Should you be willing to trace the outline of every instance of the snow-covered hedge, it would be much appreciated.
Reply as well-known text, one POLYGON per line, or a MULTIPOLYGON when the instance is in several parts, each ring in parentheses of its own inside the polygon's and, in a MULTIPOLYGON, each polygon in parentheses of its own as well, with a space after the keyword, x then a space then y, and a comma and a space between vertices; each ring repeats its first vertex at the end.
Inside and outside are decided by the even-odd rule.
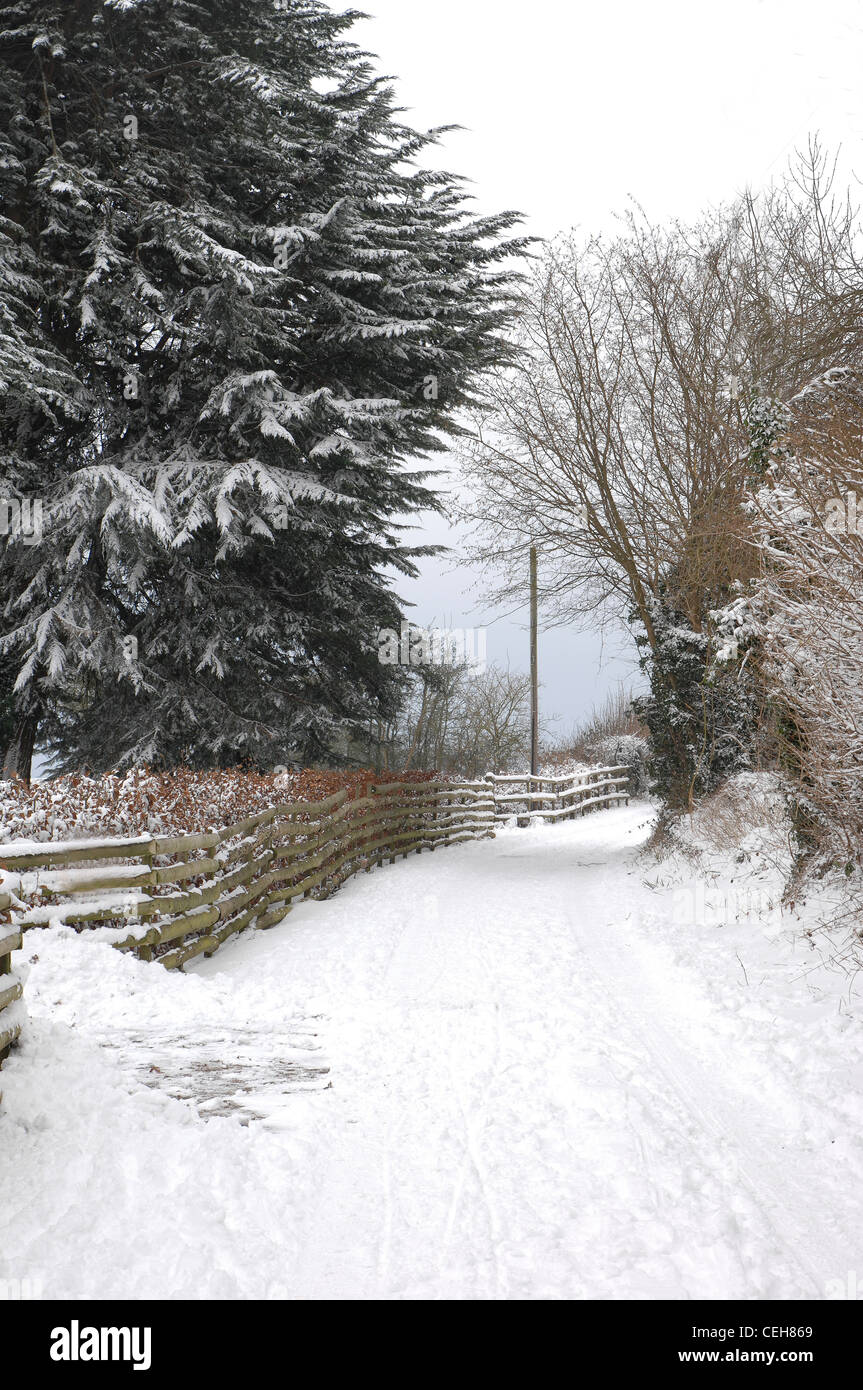
MULTIPOLYGON (((121 775, 108 774, 102 777, 68 776, 34 784, 29 790, 18 781, 0 781, 0 844, 24 840, 43 842, 64 841, 103 835, 180 834, 212 831, 284 801, 315 801, 348 787, 360 797, 374 781, 388 780, 370 770, 314 770, 266 774, 238 769, 200 771, 181 769, 162 773, 143 768, 121 775)), ((398 773, 399 780, 423 782, 436 774, 428 772, 398 773)))

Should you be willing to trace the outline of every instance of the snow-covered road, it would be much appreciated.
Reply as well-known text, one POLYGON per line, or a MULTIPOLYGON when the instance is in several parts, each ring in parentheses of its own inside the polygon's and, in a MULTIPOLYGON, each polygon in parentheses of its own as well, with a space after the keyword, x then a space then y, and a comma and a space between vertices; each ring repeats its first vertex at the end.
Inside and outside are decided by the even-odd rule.
POLYGON ((674 922, 673 890, 645 886, 636 854, 649 829, 649 809, 641 804, 556 827, 505 830, 494 840, 417 857, 353 881, 327 902, 301 904, 281 928, 247 935, 178 977, 55 929, 28 937, 30 1037, 4 1070, 0 1152, 0 1278, 41 1280, 45 1296, 385 1298, 822 1298, 863 1287, 863 1027, 846 991, 777 916, 723 926, 674 922))

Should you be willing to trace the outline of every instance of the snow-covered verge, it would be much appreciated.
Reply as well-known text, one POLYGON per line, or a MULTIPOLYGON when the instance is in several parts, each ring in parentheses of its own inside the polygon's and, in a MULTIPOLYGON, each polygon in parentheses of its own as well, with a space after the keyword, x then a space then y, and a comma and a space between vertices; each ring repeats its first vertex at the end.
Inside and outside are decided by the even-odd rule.
POLYGON ((171 975, 60 927, 28 933, 21 961, 32 1022, 2 1074, 0 1278, 41 1280, 45 1296, 465 1298, 851 1298, 863 1265, 863 1013, 855 986, 804 933, 805 911, 727 901, 744 868, 768 895, 782 888, 783 865, 759 853, 755 826, 749 863, 714 848, 710 880, 685 856, 657 864, 643 855, 654 812, 635 804, 574 822, 502 831, 496 839, 409 860, 352 881, 329 901, 300 904, 284 926, 248 935, 183 975, 171 975))
POLYGON ((863 965, 863 889, 859 871, 849 877, 844 865, 804 862, 793 819, 794 789, 781 775, 773 772, 743 772, 731 778, 698 805, 692 815, 678 817, 654 837, 647 856, 649 882, 667 886, 677 884, 681 912, 685 912, 687 902, 711 920, 731 921, 753 917, 769 921, 771 912, 804 939, 838 970, 853 976, 863 965))
MULTIPOLYGON (((0 781, 0 861, 3 844, 31 840, 41 843, 82 839, 103 835, 132 837, 147 834, 202 833, 230 825, 282 801, 319 801, 346 786, 361 797, 372 783, 393 780, 393 776, 362 769, 348 771, 307 769, 264 774, 239 768, 202 771, 180 768, 163 774, 144 767, 122 775, 110 774, 94 778, 75 774, 35 783, 28 789, 20 781, 0 781)), ((421 782, 439 774, 424 772, 397 773, 398 780, 421 782)))
POLYGON ((793 872, 797 849, 790 807, 790 789, 779 774, 768 772, 743 772, 729 779, 713 794, 699 802, 691 815, 682 815, 668 822, 654 844, 657 859, 670 867, 684 864, 697 868, 707 878, 727 873, 742 880, 769 878, 772 889, 789 881, 793 872))

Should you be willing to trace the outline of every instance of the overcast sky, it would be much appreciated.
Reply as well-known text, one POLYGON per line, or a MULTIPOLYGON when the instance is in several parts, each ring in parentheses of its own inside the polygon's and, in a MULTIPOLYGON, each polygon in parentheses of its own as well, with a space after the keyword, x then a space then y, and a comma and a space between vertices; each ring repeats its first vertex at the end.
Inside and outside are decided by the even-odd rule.
MULTIPOLYGON (((371 15, 354 29, 354 39, 379 56, 379 70, 392 75, 411 124, 420 127, 458 122, 466 130, 446 136, 435 162, 470 178, 480 210, 519 209, 529 233, 545 237, 574 226, 591 231, 611 228, 614 216, 632 196, 654 217, 694 217, 704 206, 729 199, 744 186, 761 187, 782 170, 794 149, 818 131, 829 148, 842 146, 847 169, 863 168, 858 155, 863 127, 863 11, 860 0, 728 0, 712 5, 693 0, 612 0, 589 5, 577 0, 440 0, 359 0, 371 15)), ((566 729, 600 700, 610 686, 633 675, 632 651, 615 659, 596 634, 554 630, 540 638, 544 709, 566 729)), ((488 631, 488 658, 525 668, 528 646, 523 626, 476 604, 475 576, 445 561, 425 562, 420 580, 399 586, 419 620, 461 627, 493 622, 488 631)), ((429 539, 457 544, 459 537, 432 518, 424 528, 429 539)))

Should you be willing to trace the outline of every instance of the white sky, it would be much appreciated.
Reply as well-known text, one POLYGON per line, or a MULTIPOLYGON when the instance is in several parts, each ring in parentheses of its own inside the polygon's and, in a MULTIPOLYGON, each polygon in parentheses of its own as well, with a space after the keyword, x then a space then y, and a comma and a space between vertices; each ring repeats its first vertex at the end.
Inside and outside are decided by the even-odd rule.
MULTIPOLYGON (((371 17, 356 26, 353 38, 379 57, 379 70, 393 76, 410 124, 419 127, 457 122, 468 129, 447 136, 434 162, 471 179, 480 210, 519 209, 525 216, 525 230, 543 237, 576 225, 587 231, 611 228, 614 214, 632 195, 653 217, 694 217, 706 205, 726 200, 747 184, 760 187, 781 171, 792 151, 816 131, 833 151, 841 145, 848 170, 859 168, 863 127, 863 4, 858 0, 725 0, 721 5, 695 0, 612 0, 597 4, 563 0, 364 0, 371 17)), ((545 713, 561 715, 559 727, 566 729, 633 668, 632 660, 601 660, 600 638, 557 629, 541 637, 540 662, 545 713)), ((426 562, 418 582, 398 586, 420 621, 475 627, 495 615, 474 608, 476 595, 462 596, 476 576, 453 571, 451 562, 426 562)), ((489 627, 488 658, 524 668, 527 654, 525 630, 509 619, 489 627)), ((427 527, 428 539, 458 544, 459 537, 435 519, 427 527)))

